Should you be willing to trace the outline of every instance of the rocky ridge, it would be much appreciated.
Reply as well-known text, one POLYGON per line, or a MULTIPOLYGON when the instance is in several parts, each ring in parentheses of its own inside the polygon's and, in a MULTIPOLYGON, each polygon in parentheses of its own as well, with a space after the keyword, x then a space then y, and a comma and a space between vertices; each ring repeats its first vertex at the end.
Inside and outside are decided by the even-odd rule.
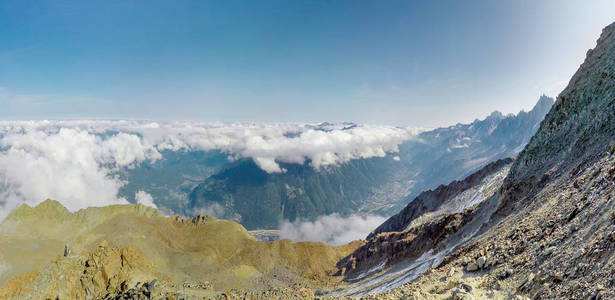
POLYGON ((372 232, 367 238, 368 240, 383 232, 399 232, 405 230, 413 220, 424 214, 438 210, 441 205, 474 186, 478 185, 485 177, 511 164, 513 160, 509 158, 498 160, 487 165, 481 169, 462 180, 456 180, 447 185, 441 185, 434 190, 429 190, 422 193, 413 200, 402 210, 397 214, 391 217, 372 232))
POLYGON ((460 181, 455 181, 448 185, 440 187, 434 191, 428 191, 419 196, 401 212, 391 218, 368 236, 367 243, 339 262, 337 275, 341 275, 351 285, 342 291, 333 293, 335 295, 359 296, 391 290, 413 280, 430 268, 438 265, 455 247, 471 238, 494 210, 481 207, 481 203, 492 198, 502 185, 512 163, 512 159, 505 159, 493 163, 460 181), (398 226, 399 230, 387 231, 383 228, 398 226))
POLYGON ((510 172, 499 190, 476 208, 475 218, 481 214, 477 211, 493 212, 475 237, 457 247, 435 267, 428 270, 416 280, 401 287, 378 294, 366 296, 365 299, 484 299, 615 299, 615 206, 612 201, 615 196, 615 22, 604 29, 595 48, 589 51, 585 60, 542 123, 539 130, 512 165, 510 172))
POLYGON ((82 299, 120 298, 127 295, 146 296, 142 289, 151 289, 152 281, 157 280, 162 298, 174 295, 194 295, 214 298, 235 289, 243 289, 258 293, 299 284, 307 289, 333 287, 342 283, 328 275, 335 271, 335 263, 359 246, 359 242, 333 248, 323 243, 294 243, 289 240, 270 242, 258 242, 240 224, 207 216, 198 216, 193 218, 163 217, 155 209, 139 205, 121 205, 98 208, 90 208, 71 213, 56 201, 48 200, 35 207, 23 206, 7 217, 0 226, 0 247, 3 272, 0 281, 0 298, 17 299, 39 298, 82 299), (70 251, 64 251, 67 243, 70 251))

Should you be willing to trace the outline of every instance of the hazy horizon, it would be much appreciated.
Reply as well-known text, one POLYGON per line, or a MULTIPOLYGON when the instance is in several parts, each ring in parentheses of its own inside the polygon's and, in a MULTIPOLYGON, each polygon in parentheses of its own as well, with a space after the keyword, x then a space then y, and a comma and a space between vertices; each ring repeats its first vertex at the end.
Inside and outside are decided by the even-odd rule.
POLYGON ((497 110, 507 114, 531 109, 542 93, 555 98, 568 81, 598 37, 602 28, 615 20, 615 3, 610 1, 526 1, 504 2, 480 1, 469 3, 447 2, 381 2, 353 1, 298 3, 278 1, 246 2, 150 2, 146 5, 116 1, 77 3, 45 0, 35 5, 20 1, 5 1, 0 4, 0 100, 4 107, 0 119, 23 120, 58 119, 138 119, 168 121, 185 120, 212 122, 349 122, 434 128, 459 123, 467 123, 497 110))

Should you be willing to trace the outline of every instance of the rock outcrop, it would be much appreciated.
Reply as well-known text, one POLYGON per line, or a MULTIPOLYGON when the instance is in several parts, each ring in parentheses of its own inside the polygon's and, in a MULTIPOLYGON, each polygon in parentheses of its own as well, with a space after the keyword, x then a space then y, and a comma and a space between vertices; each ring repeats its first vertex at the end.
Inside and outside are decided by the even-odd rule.
POLYGON ((436 211, 442 204, 469 189, 479 184, 489 175, 501 170, 512 163, 513 159, 508 158, 501 159, 491 163, 464 179, 454 181, 447 185, 442 185, 434 190, 425 191, 418 196, 401 211, 397 214, 391 217, 372 232, 367 238, 368 240, 383 232, 399 232, 403 231, 410 225, 413 220, 426 213, 436 211))
POLYGON ((449 214, 426 223, 400 232, 388 232, 379 234, 368 240, 367 243, 356 250, 349 256, 341 260, 337 265, 339 270, 335 275, 343 275, 348 281, 354 281, 359 277, 369 270, 376 272, 395 265, 405 260, 412 260, 416 259, 424 253, 428 251, 436 249, 450 235, 457 232, 464 225, 473 219, 473 210, 468 210, 462 213, 449 214))
MULTIPOLYGON (((99 299, 108 298, 114 295, 126 292, 131 288, 138 285, 142 282, 150 282, 156 277, 151 262, 144 258, 139 250, 133 247, 118 248, 109 246, 108 242, 104 241, 95 250, 86 255, 71 255, 64 257, 60 257, 38 271, 17 277, 9 281, 0 291, 0 298, 5 299, 15 298, 24 299, 99 299)), ((155 295, 149 291, 148 298, 165 298, 168 294, 159 293, 155 295)))

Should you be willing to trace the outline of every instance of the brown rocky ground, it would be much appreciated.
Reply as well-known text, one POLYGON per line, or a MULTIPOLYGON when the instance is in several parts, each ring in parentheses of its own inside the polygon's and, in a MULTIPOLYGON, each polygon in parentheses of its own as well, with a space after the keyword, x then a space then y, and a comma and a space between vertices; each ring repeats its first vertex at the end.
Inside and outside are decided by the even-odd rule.
POLYGON ((0 226, 0 262, 3 271, 0 275, 0 298, 30 299, 34 298, 89 299, 112 298, 150 288, 151 282, 155 279, 163 298, 172 295, 197 298, 212 297, 234 289, 244 289, 256 293, 284 288, 298 284, 308 287, 331 287, 341 284, 340 280, 328 276, 335 271, 335 263, 358 247, 360 242, 338 247, 312 242, 293 243, 288 240, 269 242, 256 241, 240 224, 207 216, 185 219, 180 217, 166 218, 153 209, 139 205, 121 205, 87 209, 72 213, 55 201, 48 200, 33 208, 23 206, 9 215, 0 226), (70 245, 71 253, 63 257, 65 243, 70 245))
POLYGON ((615 206, 611 200, 615 199, 615 155, 609 154, 601 159, 596 165, 575 176, 568 176, 535 196, 536 202, 523 208, 519 213, 502 220, 491 229, 447 256, 441 265, 425 273, 416 281, 385 293, 363 297, 367 299, 564 299, 615 299, 615 206))

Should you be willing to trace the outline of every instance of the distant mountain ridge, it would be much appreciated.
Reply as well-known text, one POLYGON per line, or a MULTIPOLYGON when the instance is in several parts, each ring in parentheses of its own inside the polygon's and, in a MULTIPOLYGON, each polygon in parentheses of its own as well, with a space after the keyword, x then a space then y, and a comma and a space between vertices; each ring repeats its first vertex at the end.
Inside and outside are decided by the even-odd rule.
POLYGON ((514 156, 524 147, 538 128, 543 118, 553 103, 553 99, 543 95, 531 111, 505 116, 496 111, 483 120, 477 120, 470 124, 461 124, 420 133, 418 137, 399 145, 399 152, 390 154, 383 158, 355 159, 337 166, 331 166, 316 170, 308 164, 280 164, 287 172, 270 174, 263 171, 249 159, 236 162, 204 180, 191 192, 185 213, 187 214, 214 206, 223 208, 225 218, 233 219, 250 229, 276 229, 281 220, 311 219, 323 215, 337 213, 344 215, 355 213, 371 213, 389 215, 397 211, 408 203, 421 192, 455 180, 463 178, 493 161, 514 156))
POLYGON ((483 120, 476 120, 469 124, 460 124, 427 132, 421 133, 418 139, 403 144, 400 148, 400 160, 405 163, 408 170, 419 171, 412 178, 416 183, 412 191, 401 204, 405 205, 423 191, 436 188, 438 185, 461 179, 473 173, 492 161, 516 156, 529 141, 539 127, 542 120, 553 104, 553 99, 543 95, 531 111, 527 112, 522 111, 518 114, 505 116, 496 111, 483 120))

